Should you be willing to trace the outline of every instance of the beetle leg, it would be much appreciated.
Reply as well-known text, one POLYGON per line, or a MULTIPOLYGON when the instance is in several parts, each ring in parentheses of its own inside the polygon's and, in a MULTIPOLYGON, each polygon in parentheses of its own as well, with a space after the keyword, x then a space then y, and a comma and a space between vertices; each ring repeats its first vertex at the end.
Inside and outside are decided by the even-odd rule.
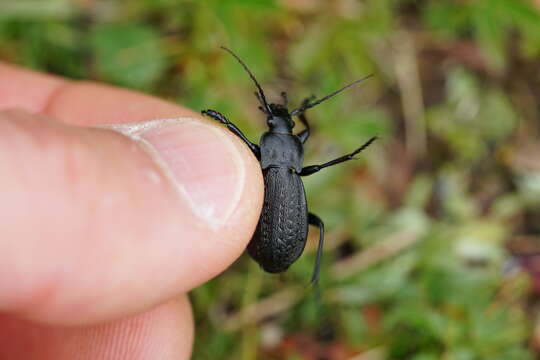
MULTIPOLYGON (((305 129, 297 134, 297 136, 303 144, 306 142, 310 135, 310 127, 306 117, 305 116, 305 112, 298 113, 298 117, 301 122, 305 127, 305 129)), ((312 97, 307 98, 302 102, 302 106, 309 103, 310 99, 314 98, 314 96, 310 96, 312 97)))
POLYGON ((324 224, 320 218, 316 215, 312 213, 308 213, 308 223, 318 227, 320 232, 319 239, 318 247, 317 249, 315 266, 313 272, 311 280, 311 284, 317 285, 319 279, 321 262, 323 250, 324 240, 324 224))
POLYGON ((210 117, 216 120, 225 125, 228 129, 242 140, 250 149, 256 157, 256 158, 260 160, 260 149, 258 145, 253 143, 249 141, 245 135, 241 131, 241 130, 232 123, 223 115, 217 111, 208 109, 201 111, 202 114, 210 117))
POLYGON ((310 135, 310 128, 304 113, 303 113, 299 115, 298 116, 299 119, 306 128, 297 134, 297 136, 300 140, 303 145, 306 142, 310 135))
POLYGON ((310 175, 324 168, 344 162, 349 160, 356 159, 354 156, 362 151, 366 148, 373 142, 377 139, 377 137, 373 137, 363 145, 351 153, 325 163, 320 165, 315 165, 304 167, 299 174, 301 176, 305 176, 310 175))

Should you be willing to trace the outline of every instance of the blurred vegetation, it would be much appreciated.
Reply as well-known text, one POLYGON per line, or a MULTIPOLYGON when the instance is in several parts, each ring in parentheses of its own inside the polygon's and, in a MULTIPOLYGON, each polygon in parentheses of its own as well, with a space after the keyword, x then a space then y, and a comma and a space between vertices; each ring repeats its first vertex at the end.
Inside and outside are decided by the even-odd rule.
POLYGON ((307 163, 321 162, 347 152, 375 134, 383 138, 362 154, 364 160, 329 169, 305 180, 310 208, 326 222, 328 238, 322 272, 322 308, 318 308, 308 283, 314 261, 315 231, 311 231, 307 252, 284 276, 266 275, 246 255, 223 274, 191 293, 197 326, 194 359, 413 359, 417 360, 534 359, 540 348, 538 293, 540 289, 540 167, 539 117, 540 105, 540 1, 517 0, 400 0, 289 0, 196 1, 192 0, 0 0, 0 58, 20 65, 77 79, 91 79, 144 91, 198 110, 209 107, 224 112, 255 141, 265 127, 253 93, 254 87, 238 63, 218 47, 226 44, 248 63, 271 99, 279 99, 279 91, 287 91, 294 106, 311 94, 322 96, 354 79, 373 73, 376 77, 307 112, 315 133, 307 144, 307 163))

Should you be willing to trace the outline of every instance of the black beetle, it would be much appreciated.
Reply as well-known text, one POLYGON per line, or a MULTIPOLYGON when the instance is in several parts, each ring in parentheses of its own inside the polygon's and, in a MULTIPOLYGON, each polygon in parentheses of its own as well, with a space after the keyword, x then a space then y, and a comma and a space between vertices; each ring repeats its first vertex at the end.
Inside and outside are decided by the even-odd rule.
POLYGON ((259 161, 263 172, 265 192, 263 206, 257 228, 247 248, 248 253, 266 272, 277 273, 285 271, 302 254, 307 240, 308 224, 316 226, 320 229, 320 235, 315 265, 311 281, 314 285, 318 281, 324 240, 324 224, 318 216, 308 212, 303 182, 300 177, 310 175, 326 167, 350 160, 378 138, 373 137, 355 151, 320 165, 303 167, 303 147, 310 134, 310 128, 304 113, 308 109, 313 107, 354 85, 370 77, 371 75, 355 81, 320 99, 313 101, 309 98, 303 101, 300 107, 290 112, 287 108, 287 96, 285 92, 281 93, 283 104, 268 103, 260 85, 245 63, 228 48, 221 48, 230 53, 241 64, 255 84, 258 90, 255 94, 261 105, 259 109, 265 114, 269 130, 262 135, 259 145, 253 143, 232 123, 222 114, 214 110, 203 110, 202 113, 222 123, 248 146, 259 161), (294 135, 292 130, 295 125, 292 116, 297 116, 306 129, 294 135))

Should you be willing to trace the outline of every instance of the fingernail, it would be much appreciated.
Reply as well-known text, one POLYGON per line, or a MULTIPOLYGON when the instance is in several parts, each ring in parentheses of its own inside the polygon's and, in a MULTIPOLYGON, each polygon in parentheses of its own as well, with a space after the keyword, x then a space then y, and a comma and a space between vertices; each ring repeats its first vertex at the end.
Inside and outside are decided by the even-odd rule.
POLYGON ((139 124, 139 135, 157 156, 193 210, 195 214, 212 226, 218 226, 224 223, 230 216, 238 204, 244 185, 244 160, 235 144, 220 129, 195 119, 187 118, 158 120, 145 124, 139 124))

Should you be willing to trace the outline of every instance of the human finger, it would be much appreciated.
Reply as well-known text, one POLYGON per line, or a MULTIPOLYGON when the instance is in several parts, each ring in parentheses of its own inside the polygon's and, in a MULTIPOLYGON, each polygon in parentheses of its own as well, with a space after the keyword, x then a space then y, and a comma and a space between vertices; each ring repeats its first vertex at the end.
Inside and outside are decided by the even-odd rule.
POLYGON ((180 298, 159 306, 149 311, 117 321, 90 326, 62 327, 41 324, 25 320, 6 314, 0 314, 0 359, 41 360, 107 360, 128 359, 133 360, 176 359, 188 359, 191 353, 193 338, 193 324, 190 306, 186 296, 180 298))
POLYGON ((7 275, 0 278, 0 309, 50 323, 77 324, 101 321, 141 311, 177 294, 190 289, 220 272, 242 252, 256 224, 262 200, 262 184, 258 164, 239 141, 221 129, 194 118, 159 120, 122 129, 131 138, 107 129, 78 127, 20 112, 9 112, 0 117, 0 186, 9 190, 0 209, 0 273, 7 275))

